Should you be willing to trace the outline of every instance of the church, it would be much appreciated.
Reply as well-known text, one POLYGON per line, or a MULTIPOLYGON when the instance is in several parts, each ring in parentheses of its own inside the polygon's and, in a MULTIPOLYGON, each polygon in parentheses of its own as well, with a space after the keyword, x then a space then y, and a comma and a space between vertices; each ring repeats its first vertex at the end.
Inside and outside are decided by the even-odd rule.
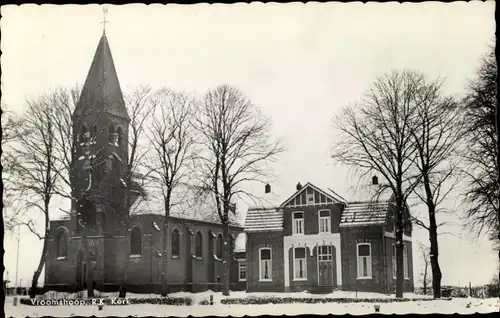
MULTIPOLYGON (((74 198, 85 192, 86 197, 72 203, 71 212, 67 218, 51 221, 49 244, 45 267, 45 290, 74 292, 86 288, 88 271, 92 267, 92 280, 96 289, 103 291, 118 291, 121 278, 125 277, 126 291, 141 293, 160 292, 162 276, 162 238, 160 229, 165 219, 162 197, 152 189, 135 184, 129 204, 125 204, 126 192, 123 185, 128 170, 128 133, 130 120, 120 86, 107 37, 104 31, 96 50, 73 117, 73 129, 77 158, 74 162, 72 184, 74 198), (89 264, 84 254, 86 241, 91 256, 89 264)), ((221 287, 223 268, 221 257, 223 228, 214 209, 201 200, 193 198, 187 203, 171 211, 168 220, 168 244, 167 280, 170 292, 181 291, 200 291, 208 289, 217 290, 221 287)), ((233 255, 230 267, 230 286, 232 290, 245 289, 245 284, 238 279, 237 245, 237 237, 244 229, 235 221, 230 219, 230 250, 233 255)))

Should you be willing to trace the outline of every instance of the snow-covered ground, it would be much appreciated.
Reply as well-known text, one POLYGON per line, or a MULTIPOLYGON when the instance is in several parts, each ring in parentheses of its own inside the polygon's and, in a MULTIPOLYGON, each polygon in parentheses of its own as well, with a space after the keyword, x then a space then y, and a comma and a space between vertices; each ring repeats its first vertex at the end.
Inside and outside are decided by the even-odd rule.
MULTIPOLYGON (((104 306, 102 310, 98 310, 97 306, 33 306, 21 305, 13 306, 13 296, 6 297, 5 315, 17 317, 24 316, 70 316, 74 315, 103 317, 108 316, 170 316, 185 317, 190 315, 199 317, 212 315, 217 316, 233 316, 240 317, 245 315, 252 316, 267 314, 271 315, 328 314, 351 314, 358 315, 374 313, 374 303, 329 303, 307 304, 302 303, 294 304, 242 305, 226 305, 220 304, 220 300, 223 296, 219 293, 212 293, 211 291, 197 294, 185 293, 178 293, 170 295, 176 297, 190 296, 195 300, 193 306, 173 306, 146 304, 119 306, 104 306), (214 305, 197 305, 200 300, 208 300, 210 294, 214 294, 214 305)), ((449 314, 454 313, 464 314, 498 312, 498 298, 483 299, 463 298, 458 298, 450 300, 438 300, 384 303, 380 303, 380 313, 384 314, 433 313, 449 314)), ((352 294, 345 292, 338 292, 328 295, 312 295, 305 293, 274 294, 270 293, 258 293, 232 292, 230 297, 274 296, 291 297, 317 297, 342 298, 352 294)), ((369 293, 358 293, 358 298, 380 298, 395 297, 369 293)), ((142 297, 158 297, 155 295, 138 295, 130 294, 129 298, 142 297)), ((420 296, 405 293, 405 298, 415 298, 420 296)), ((107 294, 111 297, 115 296, 107 294)))

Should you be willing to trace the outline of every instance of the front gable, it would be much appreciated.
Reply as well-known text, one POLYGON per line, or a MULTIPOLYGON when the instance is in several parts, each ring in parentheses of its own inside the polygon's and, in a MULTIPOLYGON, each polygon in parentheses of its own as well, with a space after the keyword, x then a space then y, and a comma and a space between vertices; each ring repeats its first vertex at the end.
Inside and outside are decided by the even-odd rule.
POLYGON ((282 203, 281 208, 292 207, 314 206, 319 205, 325 205, 337 203, 344 203, 344 200, 339 196, 335 194, 331 190, 328 192, 324 191, 310 183, 308 183, 299 190, 292 195, 292 196, 282 203))

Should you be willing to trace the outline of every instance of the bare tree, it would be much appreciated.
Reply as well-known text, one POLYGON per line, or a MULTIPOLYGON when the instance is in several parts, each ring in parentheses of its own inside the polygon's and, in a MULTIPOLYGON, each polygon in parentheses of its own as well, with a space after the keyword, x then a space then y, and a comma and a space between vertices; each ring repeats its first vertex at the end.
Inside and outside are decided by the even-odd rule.
POLYGON ((424 261, 423 271, 421 273, 422 278, 423 290, 424 295, 428 294, 427 293, 427 289, 429 285, 432 280, 429 276, 428 270, 430 265, 430 251, 428 247, 426 247, 423 243, 419 244, 419 248, 422 260, 424 261))
POLYGON ((178 93, 165 89, 161 89, 156 95, 158 106, 154 111, 153 120, 149 132, 149 138, 153 148, 152 161, 150 171, 152 171, 151 176, 161 188, 162 192, 165 214, 162 230, 162 263, 161 276, 162 286, 161 295, 166 296, 168 292, 167 274, 168 248, 168 221, 172 207, 179 202, 174 202, 173 195, 186 181, 189 171, 188 166, 189 162, 193 159, 195 142, 192 123, 194 116, 195 104, 193 99, 189 98, 186 94, 178 93))
POLYGON ((496 161, 498 156, 497 145, 498 140, 496 131, 495 114, 497 107, 497 100, 496 96, 497 88, 496 78, 497 70, 494 48, 484 57, 481 67, 477 70, 476 78, 470 81, 467 95, 465 99, 466 115, 466 121, 468 132, 468 150, 465 158, 469 166, 468 170, 464 171, 469 182, 469 186, 465 194, 469 207, 467 214, 470 226, 479 234, 484 233, 490 234, 494 232, 497 237, 499 206, 498 202, 499 188, 497 182, 499 171, 496 161))
POLYGON ((42 234, 38 233, 35 228, 32 215, 23 221, 18 221, 27 226, 29 230, 43 240, 43 247, 39 262, 33 276, 30 298, 35 297, 38 280, 45 263, 48 250, 49 226, 51 211, 50 205, 56 192, 58 181, 56 153, 56 127, 54 121, 55 110, 53 93, 42 96, 35 100, 28 101, 27 106, 22 117, 23 125, 18 144, 14 148, 18 158, 12 165, 11 170, 16 182, 12 189, 21 201, 26 210, 42 212, 44 219, 44 229, 42 234))
POLYGON ((2 169, 3 193, 3 207, 2 207, 4 226, 7 231, 12 231, 18 223, 22 210, 19 205, 19 201, 13 192, 13 188, 16 183, 13 173, 13 168, 18 158, 17 154, 14 147, 19 141, 22 131, 22 122, 7 106, 2 104, 2 139, 1 143, 2 149, 1 159, 2 169))
POLYGON ((338 162, 344 164, 360 171, 365 175, 374 171, 378 172, 385 178, 386 184, 378 189, 377 193, 390 189, 394 193, 396 207, 395 216, 395 228, 397 275, 396 286, 396 297, 401 298, 403 294, 403 232, 405 228, 404 219, 404 212, 407 200, 419 182, 419 175, 414 171, 415 153, 415 143, 410 129, 416 113, 415 93, 423 80, 417 73, 407 70, 403 71, 393 71, 377 79, 374 83, 373 87, 359 103, 346 108, 340 116, 336 116, 336 127, 339 132, 340 141, 334 144, 333 159, 338 162))
POLYGON ((200 104, 196 119, 196 125, 199 135, 198 139, 202 148, 197 161, 199 165, 198 170, 201 175, 200 188, 213 194, 218 214, 221 222, 224 226, 223 237, 223 262, 224 266, 223 295, 229 295, 229 265, 231 258, 229 247, 229 235, 230 211, 235 212, 235 206, 232 202, 239 196, 253 196, 248 192, 244 190, 243 185, 250 182, 263 181, 270 170, 266 164, 272 162, 283 149, 279 141, 274 141, 270 135, 271 123, 261 112, 259 108, 253 104, 236 88, 226 85, 222 85, 206 93, 200 104))
MULTIPOLYGON (((131 207, 137 197, 145 194, 141 186, 144 181, 144 179, 152 172, 148 170, 146 162, 148 150, 146 136, 146 125, 151 122, 151 116, 157 104, 157 100, 153 98, 153 94, 151 88, 147 86, 142 86, 126 95, 126 102, 127 112, 130 118, 129 128, 128 149, 127 174, 124 181, 125 185, 125 210, 129 212, 125 214, 121 222, 130 232, 131 228, 130 219, 131 207)), ((122 280, 120 286, 119 297, 126 297, 125 283, 126 284, 130 259, 128 256, 125 261, 125 266, 122 280)))
POLYGON ((438 227, 443 224, 437 224, 436 215, 439 207, 455 187, 460 180, 458 172, 460 143, 464 134, 462 110, 453 97, 443 97, 441 90, 443 81, 439 80, 426 83, 423 75, 417 75, 415 97, 416 115, 410 127, 411 134, 414 138, 414 147, 416 155, 415 166, 421 175, 421 184, 415 189, 415 193, 419 200, 426 205, 428 212, 428 225, 420 220, 413 218, 416 223, 428 231, 430 246, 430 257, 432 272, 433 293, 435 298, 441 298, 441 279, 442 275, 438 259, 439 254, 438 241, 438 227))

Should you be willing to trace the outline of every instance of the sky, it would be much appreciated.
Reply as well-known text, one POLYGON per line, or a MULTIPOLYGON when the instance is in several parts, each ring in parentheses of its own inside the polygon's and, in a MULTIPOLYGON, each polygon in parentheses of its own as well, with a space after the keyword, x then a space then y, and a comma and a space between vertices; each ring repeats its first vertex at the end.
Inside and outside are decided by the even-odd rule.
MULTIPOLYGON (((234 4, 230 5, 140 5, 108 6, 106 31, 122 89, 126 93, 143 84, 156 88, 165 87, 200 94, 220 84, 229 84, 237 87, 273 121, 273 137, 281 139, 286 150, 279 158, 274 172, 277 178, 271 185, 275 194, 284 200, 293 193, 297 182, 327 186, 347 198, 358 180, 346 167, 335 165, 330 158, 331 148, 336 139, 332 124, 333 117, 349 104, 360 99, 377 77, 393 69, 416 69, 431 78, 442 77, 446 79, 444 89, 447 94, 461 95, 495 37, 494 1, 442 3, 438 2, 412 3, 347 3, 234 4)), ((27 5, 1 6, 1 32, 2 102, 15 112, 22 113, 26 101, 58 87, 72 87, 76 84, 83 84, 102 32, 103 8, 97 5, 75 6, 27 5)), ((463 211, 459 196, 453 194, 446 203, 453 213, 437 217, 452 223, 439 238, 443 285, 485 284, 494 276, 498 260, 486 238, 476 239, 461 229, 459 216, 463 211)), ((41 242, 23 228, 20 241, 19 279, 27 286, 37 265, 41 251, 41 242)), ((14 281, 16 268, 17 239, 11 234, 6 234, 5 264, 9 279, 14 281)), ((426 232, 416 228, 414 235, 414 272, 416 285, 422 265, 417 246, 419 242, 428 244, 426 232)), ((425 208, 415 207, 413 213, 425 213, 425 208)))

